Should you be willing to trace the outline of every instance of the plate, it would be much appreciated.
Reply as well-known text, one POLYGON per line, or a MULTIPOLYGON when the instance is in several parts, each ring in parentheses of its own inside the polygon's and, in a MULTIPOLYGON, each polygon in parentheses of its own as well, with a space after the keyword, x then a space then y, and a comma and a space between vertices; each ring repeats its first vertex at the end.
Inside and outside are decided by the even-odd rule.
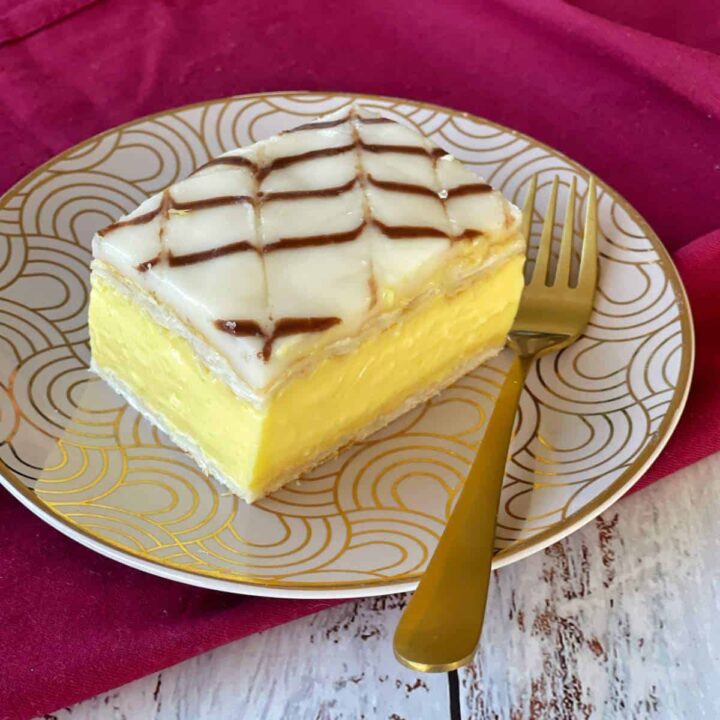
MULTIPOLYGON (((5 486, 42 519, 88 547, 138 569, 199 586, 256 595, 313 598, 365 596, 413 589, 435 547, 477 446, 509 360, 505 354, 474 371, 440 395, 302 479, 250 507, 204 476, 179 450, 87 370, 90 354, 86 322, 91 237, 95 231, 220 153, 250 143, 357 100, 419 130, 459 158, 520 206, 531 175, 539 175, 538 207, 545 207, 553 176, 560 175, 565 203, 570 179, 578 177, 577 218, 581 218, 589 172, 560 153, 520 133, 466 113, 414 101, 363 95, 288 92, 242 96, 197 104, 143 118, 98 135, 53 158, 13 187, 0 201, 0 468, 5 486)), ((651 228, 619 194, 599 183, 600 282, 591 323, 581 340, 557 355, 542 358, 533 369, 523 396, 501 501, 495 568, 515 562, 562 538, 595 517, 631 487, 666 443, 685 402, 693 360, 693 333, 687 299, 673 263, 651 228)), ((544 218, 537 213, 533 229, 535 241, 544 218)))

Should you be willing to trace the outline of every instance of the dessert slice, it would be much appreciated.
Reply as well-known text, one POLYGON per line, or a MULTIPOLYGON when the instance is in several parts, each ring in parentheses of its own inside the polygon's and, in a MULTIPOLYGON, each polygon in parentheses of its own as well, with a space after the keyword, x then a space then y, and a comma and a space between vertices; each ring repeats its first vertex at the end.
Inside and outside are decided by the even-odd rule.
POLYGON ((502 348, 517 309, 523 283, 524 241, 519 231, 519 210, 420 133, 360 107, 352 107, 269 139, 215 158, 187 179, 173 185, 95 236, 89 323, 94 370, 193 457, 200 466, 249 503, 264 496, 352 442, 376 430, 440 390, 502 348))

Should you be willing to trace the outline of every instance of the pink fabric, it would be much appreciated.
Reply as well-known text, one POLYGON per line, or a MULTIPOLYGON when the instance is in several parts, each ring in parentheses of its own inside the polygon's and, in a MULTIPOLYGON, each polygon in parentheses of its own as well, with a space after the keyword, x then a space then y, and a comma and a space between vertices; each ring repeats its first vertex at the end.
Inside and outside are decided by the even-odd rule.
MULTIPOLYGON (((720 449, 719 309, 720 229, 720 37, 715 0, 636 0, 632 3, 615 0, 449 0, 439 3, 381 0, 342 3, 313 0, 264 1, 124 0, 0 0, 0 148, 0 188, 5 188, 52 155, 90 135, 144 114, 207 98, 274 89, 336 89, 405 96, 465 109, 523 130, 573 156, 619 190, 644 214, 675 255, 693 304, 698 334, 697 371, 688 409, 669 447, 647 476, 649 481, 720 449)), ((62 706, 143 675, 230 640, 318 609, 324 604, 253 599, 194 589, 141 574, 102 558, 61 537, 4 494, 0 498, 0 718, 22 718, 62 706)))
POLYGON ((686 245, 675 253, 674 259, 684 282, 693 313, 696 336, 696 360, 689 399, 679 425, 659 458, 632 489, 636 491, 675 471, 704 457, 720 450, 720 342, 720 229, 686 245))

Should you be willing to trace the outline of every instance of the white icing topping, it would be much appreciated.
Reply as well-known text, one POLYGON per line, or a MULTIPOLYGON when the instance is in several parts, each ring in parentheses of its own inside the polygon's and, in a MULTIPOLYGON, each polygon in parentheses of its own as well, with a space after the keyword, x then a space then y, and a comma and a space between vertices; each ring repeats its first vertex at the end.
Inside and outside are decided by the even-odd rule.
POLYGON ((499 193, 481 185, 482 181, 449 155, 438 157, 435 146, 413 129, 391 122, 362 122, 381 117, 360 107, 320 118, 318 127, 305 127, 223 155, 187 179, 154 196, 93 239, 94 255, 153 295, 217 351, 253 394, 273 385, 310 352, 325 346, 341 344, 426 291, 429 284, 444 282, 442 270, 457 263, 457 274, 471 274, 485 263, 489 244, 516 239, 519 214, 499 193), (296 198, 276 194, 325 190, 318 196, 296 198), (453 194, 454 188, 475 185, 471 194, 453 194), (463 235, 469 229, 482 232, 482 238, 463 235))
POLYGON ((363 195, 361 189, 357 183, 353 189, 335 197, 308 198, 289 200, 275 200, 263 206, 262 219, 261 243, 266 246, 289 236, 299 238, 352 231, 363 222, 363 195))

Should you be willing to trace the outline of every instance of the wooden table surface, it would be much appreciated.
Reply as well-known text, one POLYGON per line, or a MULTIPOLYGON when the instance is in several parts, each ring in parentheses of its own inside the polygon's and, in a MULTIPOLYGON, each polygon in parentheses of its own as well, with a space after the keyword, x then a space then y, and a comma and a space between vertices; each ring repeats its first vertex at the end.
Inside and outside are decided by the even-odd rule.
POLYGON ((61 720, 307 720, 441 720, 618 718, 622 719, 661 718, 671 720, 720 717, 720 453, 625 499, 568 539, 494 574, 482 643, 474 664, 454 674, 422 675, 403 668, 394 660, 390 641, 406 596, 399 595, 356 601, 234 643, 49 716, 61 720))

